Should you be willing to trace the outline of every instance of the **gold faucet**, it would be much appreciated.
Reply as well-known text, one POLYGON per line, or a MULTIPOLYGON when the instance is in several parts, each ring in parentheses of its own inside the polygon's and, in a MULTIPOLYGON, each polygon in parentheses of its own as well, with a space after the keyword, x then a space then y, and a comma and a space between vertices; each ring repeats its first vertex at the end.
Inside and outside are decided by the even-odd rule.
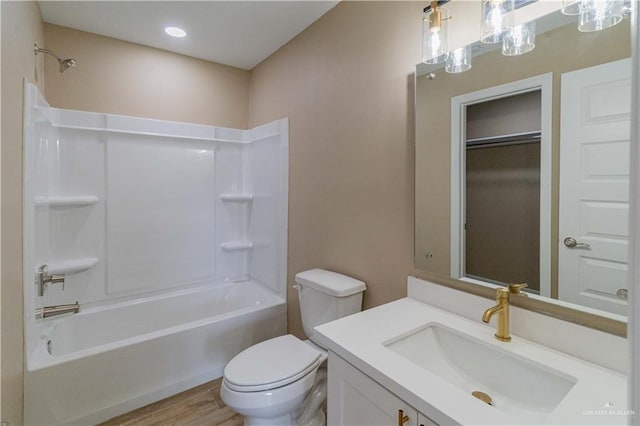
POLYGON ((507 288, 498 288, 496 294, 496 305, 488 309, 483 313, 482 320, 483 322, 488 323, 493 315, 497 313, 498 315, 497 329, 495 334, 495 338, 500 341, 507 342, 511 341, 509 326, 509 298, 510 294, 521 295, 527 295, 521 292, 522 288, 527 287, 526 282, 521 284, 509 284, 507 288))

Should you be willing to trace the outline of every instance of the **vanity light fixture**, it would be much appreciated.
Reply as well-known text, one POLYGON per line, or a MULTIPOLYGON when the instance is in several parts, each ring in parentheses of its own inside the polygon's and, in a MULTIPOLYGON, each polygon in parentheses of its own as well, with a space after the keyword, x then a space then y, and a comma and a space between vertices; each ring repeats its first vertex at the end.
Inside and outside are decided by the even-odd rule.
POLYGON ((535 47, 536 28, 535 21, 530 21, 532 22, 515 26, 505 37, 503 41, 502 54, 506 56, 515 56, 524 54, 532 51, 535 47))
POLYGON ((164 29, 165 33, 173 37, 180 38, 182 38, 186 36, 186 32, 182 29, 177 27, 169 26, 164 29))
POLYGON ((448 55, 445 66, 445 71, 448 73, 461 73, 467 71, 471 69, 472 50, 470 45, 452 50, 448 55))
POLYGON ((599 31, 613 26, 622 21, 624 15, 630 13, 631 4, 630 0, 563 0, 562 13, 566 15, 579 15, 579 25, 578 29, 582 32, 588 32, 599 31))
POLYGON ((481 7, 482 18, 481 19, 481 37, 480 39, 482 43, 491 44, 501 42, 508 33, 513 27, 513 20, 514 0, 482 0, 481 7))
POLYGON ((624 0, 582 0, 580 7, 580 16, 578 29, 582 32, 588 32, 599 31, 613 26, 621 22, 623 18, 624 0))
POLYGON ((422 59, 424 63, 431 64, 443 63, 446 60, 448 52, 448 26, 446 22, 450 18, 447 9, 441 7, 442 1, 432 0, 431 5, 425 8, 423 19, 423 34, 422 59))

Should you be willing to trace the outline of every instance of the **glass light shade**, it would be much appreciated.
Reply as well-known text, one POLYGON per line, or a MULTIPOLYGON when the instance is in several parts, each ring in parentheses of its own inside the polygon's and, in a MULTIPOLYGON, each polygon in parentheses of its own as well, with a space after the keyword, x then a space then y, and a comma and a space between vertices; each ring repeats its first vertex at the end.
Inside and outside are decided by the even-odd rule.
POLYGON ((482 6, 481 37, 480 39, 482 43, 491 44, 501 42, 507 33, 513 26, 513 20, 514 0, 482 0, 482 6))
POLYGON ((586 32, 599 31, 614 26, 623 20, 623 12, 624 0, 582 0, 579 24, 578 29, 582 32, 586 32))
POLYGON ((562 13, 566 15, 579 15, 581 11, 581 6, 582 0, 562 0, 562 13))
POLYGON ((535 48, 535 44, 536 30, 535 21, 531 21, 531 22, 514 27, 504 38, 502 52, 506 56, 515 56, 527 53, 531 51, 535 48))
POLYGON ((423 62, 429 64, 435 64, 444 62, 447 58, 448 46, 448 28, 447 21, 449 17, 447 9, 441 7, 437 7, 435 13, 432 9, 423 16, 423 41, 422 52, 423 62))
POLYGON ((461 47, 450 52, 446 60, 445 69, 446 73, 459 73, 467 71, 472 67, 471 63, 472 55, 471 46, 461 47))

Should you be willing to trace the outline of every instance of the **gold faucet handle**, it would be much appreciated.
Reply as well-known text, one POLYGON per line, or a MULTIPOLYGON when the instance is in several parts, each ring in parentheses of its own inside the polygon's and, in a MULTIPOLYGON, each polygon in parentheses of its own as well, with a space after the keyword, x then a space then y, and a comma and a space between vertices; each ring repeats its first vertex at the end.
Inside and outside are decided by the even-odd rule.
POLYGON ((509 295, 510 293, 508 289, 503 287, 498 287, 496 290, 496 300, 499 301, 502 299, 507 299, 508 301, 509 295))
POLYGON ((508 290, 510 294, 517 295, 525 296, 528 295, 520 290, 523 288, 528 287, 528 283, 511 283, 509 284, 508 285, 508 290))

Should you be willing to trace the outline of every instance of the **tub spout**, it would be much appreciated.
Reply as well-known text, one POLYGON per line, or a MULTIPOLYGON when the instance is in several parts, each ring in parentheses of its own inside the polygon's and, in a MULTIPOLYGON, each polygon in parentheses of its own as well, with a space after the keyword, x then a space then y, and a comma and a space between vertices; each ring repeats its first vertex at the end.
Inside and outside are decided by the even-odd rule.
POLYGON ((80 310, 80 305, 76 300, 75 304, 60 305, 43 307, 43 308, 36 309, 36 319, 46 318, 69 313, 78 313, 80 310))

